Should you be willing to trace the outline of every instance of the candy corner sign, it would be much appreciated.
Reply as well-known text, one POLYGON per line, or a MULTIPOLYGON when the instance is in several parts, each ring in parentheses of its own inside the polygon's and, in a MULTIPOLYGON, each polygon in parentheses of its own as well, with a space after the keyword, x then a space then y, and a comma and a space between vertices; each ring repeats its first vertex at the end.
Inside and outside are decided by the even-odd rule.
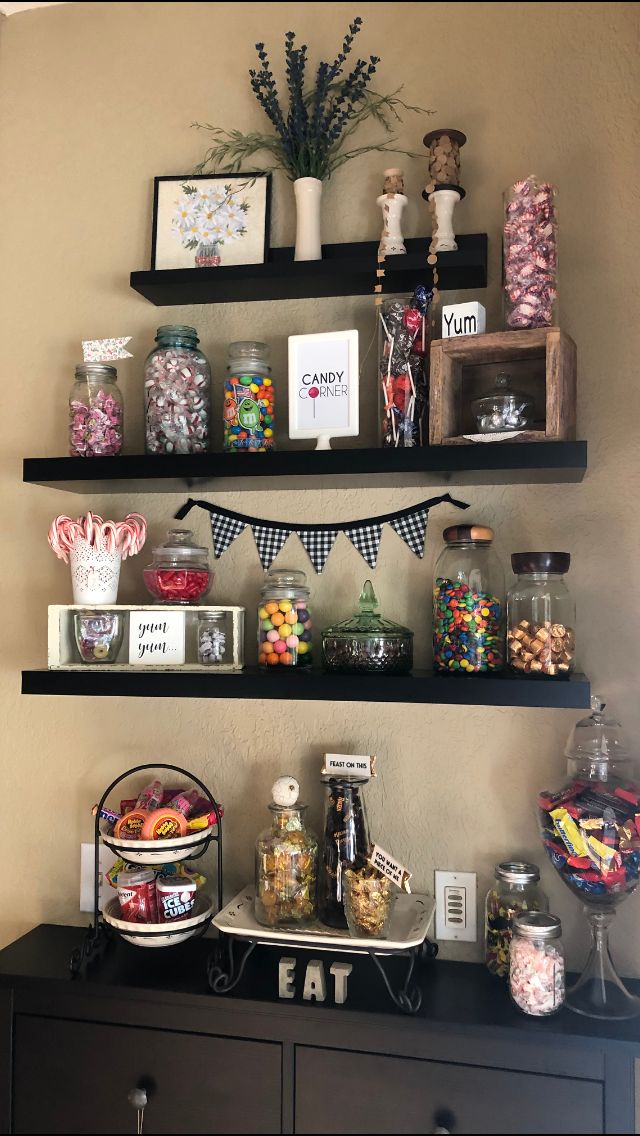
POLYGON ((329 333, 289 336, 289 432, 291 437, 356 436, 359 430, 358 405, 358 332, 354 330, 329 333))

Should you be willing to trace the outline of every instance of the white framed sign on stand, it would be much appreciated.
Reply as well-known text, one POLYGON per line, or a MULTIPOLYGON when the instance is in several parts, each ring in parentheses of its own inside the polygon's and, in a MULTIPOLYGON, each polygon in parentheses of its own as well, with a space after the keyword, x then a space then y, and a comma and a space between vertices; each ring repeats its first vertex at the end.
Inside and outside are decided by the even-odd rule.
POLYGON ((289 336, 288 344, 289 406, 289 434, 291 438, 317 438, 316 449, 330 449, 330 438, 359 435, 359 355, 357 330, 289 336))

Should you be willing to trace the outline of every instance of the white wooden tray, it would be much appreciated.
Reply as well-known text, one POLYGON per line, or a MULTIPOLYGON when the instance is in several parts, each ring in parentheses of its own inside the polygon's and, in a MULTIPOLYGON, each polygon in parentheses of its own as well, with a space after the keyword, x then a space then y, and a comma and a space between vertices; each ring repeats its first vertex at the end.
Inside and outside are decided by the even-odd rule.
POLYGON ((318 922, 299 930, 293 926, 279 929, 262 926, 255 918, 254 909, 255 888, 249 886, 242 891, 214 917, 213 922, 217 929, 228 934, 247 939, 254 939, 263 944, 285 943, 313 947, 319 950, 336 950, 363 953, 373 950, 379 955, 399 953, 420 946, 426 937, 435 911, 435 900, 429 895, 399 893, 394 899, 388 937, 384 939, 352 937, 347 930, 329 928, 318 922))

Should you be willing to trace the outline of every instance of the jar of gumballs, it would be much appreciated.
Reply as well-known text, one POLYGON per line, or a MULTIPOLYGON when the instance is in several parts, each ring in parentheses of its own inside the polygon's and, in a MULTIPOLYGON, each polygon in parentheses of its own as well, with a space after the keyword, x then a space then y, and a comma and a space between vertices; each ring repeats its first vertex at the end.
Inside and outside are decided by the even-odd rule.
POLYGON ((262 452, 273 449, 275 424, 274 407, 274 393, 269 362, 270 350, 267 344, 260 342, 242 341, 230 344, 228 351, 227 374, 224 386, 223 431, 225 450, 233 452, 240 451, 262 452))
POLYGON ((210 399, 211 369, 205 356, 198 348, 199 340, 195 328, 184 325, 165 325, 158 328, 156 335, 156 347, 145 360, 146 452, 164 454, 172 453, 185 454, 206 452, 208 448, 210 423, 210 399))
POLYGON ((74 383, 69 398, 69 452, 71 456, 111 456, 119 454, 122 449, 124 408, 122 394, 117 385, 117 372, 114 366, 101 362, 87 362, 76 366, 74 383))
POLYGON ((478 525, 458 525, 449 527, 443 531, 445 546, 436 562, 433 601, 433 632, 434 670, 438 673, 470 674, 494 672, 502 668, 504 655, 504 629, 505 583, 501 563, 492 547, 494 533, 490 527, 478 525))
POLYGON ((279 666, 300 667, 310 666, 312 662, 312 621, 308 603, 310 592, 306 584, 306 574, 300 570, 272 569, 267 574, 261 593, 261 598, 258 610, 258 663, 263 668, 279 666))

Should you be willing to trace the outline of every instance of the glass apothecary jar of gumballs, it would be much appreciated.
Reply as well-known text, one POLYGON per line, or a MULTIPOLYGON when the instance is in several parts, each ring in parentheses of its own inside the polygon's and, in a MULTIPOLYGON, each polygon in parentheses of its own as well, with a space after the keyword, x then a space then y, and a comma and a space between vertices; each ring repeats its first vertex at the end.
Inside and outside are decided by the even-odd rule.
POLYGON ((227 374, 224 386, 224 406, 223 417, 224 449, 231 452, 244 451, 262 452, 273 449, 275 428, 274 393, 269 362, 270 350, 267 344, 260 342, 240 341, 230 344, 228 351, 227 374))
POLYGON ((509 952, 512 935, 512 925, 514 917, 526 911, 549 911, 548 899, 539 885, 540 871, 536 865, 520 861, 504 861, 495 866, 495 883, 488 891, 485 904, 485 960, 487 967, 492 974, 504 977, 509 975, 509 952))
POLYGON ((123 440, 124 418, 124 404, 122 394, 117 384, 117 370, 111 365, 100 362, 88 362, 75 366, 75 378, 69 398, 69 452, 71 456, 114 456, 121 452, 123 440))
POLYGON ((433 643, 435 672, 460 674, 491 673, 502 669, 504 654, 504 634, 505 584, 501 563, 492 547, 494 535, 492 528, 478 525, 459 525, 449 527, 443 531, 445 546, 436 562, 433 601, 433 643))
POLYGON ((308 602, 310 594, 303 571, 289 569, 273 569, 268 572, 262 589, 258 613, 258 663, 265 669, 277 666, 300 667, 310 666, 312 662, 312 620, 308 602))
POLYGON ((511 558, 512 568, 518 579, 507 593, 507 657, 509 668, 516 672, 555 678, 567 677, 575 667, 575 603, 563 577, 570 567, 570 554, 563 552, 528 552, 513 554, 511 558))
POLYGON ((169 530, 167 541, 162 545, 153 549, 151 564, 144 568, 143 573, 144 582, 151 595, 162 603, 184 605, 197 603, 209 590, 213 579, 213 574, 209 569, 207 549, 195 543, 193 530, 177 528, 169 530))
POLYGON ((163 325, 156 331, 156 345, 145 361, 145 379, 146 451, 151 454, 189 454, 206 452, 208 448, 210 423, 210 403, 211 369, 206 357, 198 348, 199 340, 195 328, 185 325, 163 325))
POLYGON ((255 854, 255 915, 258 922, 267 926, 307 925, 315 919, 317 914, 316 901, 318 842, 316 837, 306 824, 305 815, 307 806, 298 803, 299 785, 294 777, 284 776, 277 779, 272 788, 272 803, 268 806, 272 815, 271 826, 257 838, 255 854))

